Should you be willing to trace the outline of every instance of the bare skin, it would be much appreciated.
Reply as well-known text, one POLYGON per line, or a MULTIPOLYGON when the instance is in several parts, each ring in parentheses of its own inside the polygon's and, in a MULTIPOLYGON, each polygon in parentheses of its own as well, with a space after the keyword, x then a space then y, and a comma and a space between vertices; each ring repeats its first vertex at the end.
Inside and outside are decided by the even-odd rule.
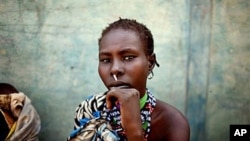
MULTIPOLYGON (((102 38, 99 49, 99 63, 98 70, 101 78, 105 85, 109 90, 107 94, 106 100, 108 108, 112 108, 113 105, 119 103, 120 105, 122 127, 126 130, 128 141, 140 141, 144 140, 144 134, 140 117, 140 107, 139 102, 140 98, 144 96, 146 89, 147 78, 150 72, 154 67, 154 63, 155 55, 147 55, 143 43, 134 31, 119 29, 113 29, 102 38), (114 80, 113 75, 117 76, 117 81, 114 80)), ((151 141, 189 141, 189 127, 185 118, 178 110, 167 104, 161 101, 157 100, 156 108, 152 114, 151 127, 151 131, 148 140, 151 141)))
POLYGON ((152 127, 151 132, 149 136, 148 141, 155 141, 153 140, 162 141, 189 141, 189 137, 190 131, 188 123, 185 117, 175 108, 159 100, 157 100, 157 105, 152 115, 152 127))

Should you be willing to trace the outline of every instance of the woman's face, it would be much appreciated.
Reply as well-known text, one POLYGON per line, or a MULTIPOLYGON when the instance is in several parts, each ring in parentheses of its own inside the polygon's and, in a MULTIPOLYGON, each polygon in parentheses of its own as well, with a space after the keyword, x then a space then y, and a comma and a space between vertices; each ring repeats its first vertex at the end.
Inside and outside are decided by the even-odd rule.
POLYGON ((140 39, 134 31, 129 30, 117 29, 113 29, 106 34, 102 39, 100 43, 99 50, 99 64, 98 68, 99 74, 103 82, 108 89, 112 87, 125 87, 134 88, 138 90, 142 97, 146 90, 146 85, 147 77, 150 71, 149 66, 150 68, 150 64, 149 57, 145 53, 145 48, 142 43, 140 39), (114 79, 113 75, 116 75, 117 81, 114 79))

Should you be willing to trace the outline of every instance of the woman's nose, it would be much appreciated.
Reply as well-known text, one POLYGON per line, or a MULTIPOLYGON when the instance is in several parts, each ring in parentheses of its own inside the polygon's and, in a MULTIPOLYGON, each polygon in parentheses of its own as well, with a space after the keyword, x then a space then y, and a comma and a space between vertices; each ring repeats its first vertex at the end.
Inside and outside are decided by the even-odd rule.
POLYGON ((123 65, 122 61, 117 60, 113 60, 112 65, 110 70, 110 74, 111 76, 116 75, 116 76, 120 75, 124 73, 124 63, 123 65))

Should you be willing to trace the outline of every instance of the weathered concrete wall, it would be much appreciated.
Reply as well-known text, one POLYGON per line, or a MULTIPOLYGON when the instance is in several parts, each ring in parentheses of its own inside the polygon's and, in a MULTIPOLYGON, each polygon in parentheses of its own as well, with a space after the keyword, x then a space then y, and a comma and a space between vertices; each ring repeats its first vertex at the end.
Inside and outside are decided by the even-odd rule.
POLYGON ((189 119, 192 131, 192 140, 197 141, 202 137, 212 141, 228 140, 229 123, 250 123, 249 108, 250 99, 248 95, 250 75, 249 71, 250 63, 250 45, 249 40, 250 20, 248 12, 250 4, 248 0, 236 1, 232 0, 212 1, 184 0, 170 1, 161 0, 151 1, 134 0, 124 1, 96 1, 88 0, 84 1, 56 0, 49 1, 43 0, 26 0, 12 1, 0 0, 0 81, 11 83, 29 96, 40 115, 42 120, 42 129, 40 135, 40 140, 58 141, 66 139, 73 126, 74 111, 79 102, 89 95, 105 90, 97 72, 97 41, 103 28, 109 23, 121 17, 133 18, 144 23, 151 29, 155 39, 155 50, 161 67, 155 69, 155 77, 149 81, 148 86, 155 94, 159 98, 175 106, 183 112, 189 119), (242 116, 235 119, 235 114, 242 116))
POLYGON ((206 125, 207 139, 208 141, 216 139, 228 140, 229 134, 228 129, 230 124, 250 124, 250 78, 250 13, 249 15, 250 7, 250 0, 222 0, 224 1, 217 0, 213 0, 213 5, 211 27, 211 44, 209 80, 207 98, 206 125))

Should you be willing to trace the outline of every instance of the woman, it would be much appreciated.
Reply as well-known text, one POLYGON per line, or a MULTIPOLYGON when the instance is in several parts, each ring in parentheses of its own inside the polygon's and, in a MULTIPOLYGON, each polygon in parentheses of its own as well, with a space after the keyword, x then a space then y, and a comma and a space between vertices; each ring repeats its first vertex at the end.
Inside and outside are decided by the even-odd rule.
POLYGON ((80 104, 76 111, 74 130, 71 134, 68 140, 81 140, 85 141, 93 139, 94 140, 117 140, 140 141, 144 140, 153 141, 188 141, 190 132, 188 123, 186 119, 180 111, 166 103, 155 98, 151 92, 147 88, 147 80, 153 76, 153 69, 155 65, 159 66, 156 60, 156 56, 154 52, 154 46, 153 37, 149 29, 144 25, 135 20, 119 18, 119 20, 112 23, 106 28, 103 31, 98 43, 99 43, 99 61, 98 72, 104 84, 108 89, 105 93, 92 96, 80 104))
POLYGON ((18 91, 15 87, 10 84, 6 83, 0 83, 0 140, 3 141, 34 141, 38 141, 39 140, 38 135, 40 131, 41 125, 41 123, 40 118, 35 108, 32 106, 31 101, 24 93, 18 91))

